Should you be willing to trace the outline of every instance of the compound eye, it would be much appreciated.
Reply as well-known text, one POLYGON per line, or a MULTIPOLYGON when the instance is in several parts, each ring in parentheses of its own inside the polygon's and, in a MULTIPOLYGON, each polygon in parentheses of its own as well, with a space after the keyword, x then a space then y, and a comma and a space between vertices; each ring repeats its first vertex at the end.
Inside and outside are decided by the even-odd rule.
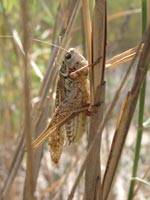
POLYGON ((72 56, 70 53, 66 53, 65 55, 65 59, 69 60, 72 56))

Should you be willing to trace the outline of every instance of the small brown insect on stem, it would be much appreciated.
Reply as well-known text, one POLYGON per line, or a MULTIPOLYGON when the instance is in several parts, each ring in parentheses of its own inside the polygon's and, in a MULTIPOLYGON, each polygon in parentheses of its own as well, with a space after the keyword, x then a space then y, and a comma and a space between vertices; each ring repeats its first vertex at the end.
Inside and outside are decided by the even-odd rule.
POLYGON ((52 118, 43 132, 33 141, 32 146, 35 148, 39 147, 46 139, 49 139, 50 154, 52 160, 56 165, 59 161, 62 153, 65 140, 70 144, 72 143, 76 143, 80 140, 82 136, 85 131, 87 117, 87 113, 89 109, 89 94, 88 73, 81 73, 80 76, 70 77, 71 72, 83 67, 87 64, 87 60, 74 48, 70 48, 65 55, 60 68, 59 75, 56 92, 56 97, 55 110, 53 114, 52 118))

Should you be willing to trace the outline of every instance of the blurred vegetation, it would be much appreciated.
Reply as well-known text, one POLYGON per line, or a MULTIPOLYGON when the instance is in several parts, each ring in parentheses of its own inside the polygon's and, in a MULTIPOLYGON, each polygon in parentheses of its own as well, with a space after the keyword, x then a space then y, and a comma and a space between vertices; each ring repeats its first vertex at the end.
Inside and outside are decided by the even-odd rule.
MULTIPOLYGON (((22 41, 23 32, 20 5, 19 1, 13 0, 0 0, 0 152, 1 150, 0 157, 2 157, 0 164, 2 173, 4 170, 6 174, 0 173, 0 179, 4 181, 8 172, 10 163, 12 158, 12 152, 14 152, 16 144, 20 135, 20 130, 22 130, 23 126, 22 122, 24 117, 23 110, 23 82, 22 84, 23 77, 22 70, 23 64, 22 59, 23 55, 18 45, 13 39, 13 35, 16 31, 22 41)), ((66 18, 69 9, 66 9, 68 1, 66 0, 61 1, 61 0, 56 1, 48 0, 30 0, 30 15, 31 35, 33 39, 38 39, 41 41, 32 41, 32 48, 30 53, 33 60, 42 74, 44 75, 46 70, 53 47, 49 44, 59 44, 59 42, 64 33, 67 23, 66 18)), ((110 58, 115 55, 138 45, 141 40, 142 27, 141 16, 141 0, 128 0, 124 1, 120 0, 108 0, 107 3, 108 8, 107 47, 107 58, 110 58), (126 11, 132 12, 126 15, 126 11)), ((107 87, 106 96, 106 105, 108 105, 114 93, 124 74, 127 64, 126 64, 106 72, 107 87)), ((71 46, 80 48, 86 57, 83 23, 83 17, 81 11, 75 23, 70 39, 71 39, 71 46)), ((31 89, 32 103, 35 104, 41 82, 40 78, 32 67, 31 72, 31 89)), ((118 106, 110 120, 111 126, 106 128, 109 131, 116 120, 118 110, 118 106)), ((146 103, 147 107, 146 114, 146 119, 148 119, 150 106, 147 96, 146 103)), ((59 173, 56 168, 54 172, 54 176, 57 177, 59 173)), ((125 164, 129 161, 126 160, 122 160, 125 164)), ((0 183, 0 190, 3 185, 4 184, 0 183)), ((132 147, 130 146, 129 152, 132 151, 132 147)), ((134 119, 135 125, 138 122, 134 119)), ((125 98, 123 94, 121 98, 125 98)), ((133 164, 129 164, 130 168, 133 164)), ((47 181, 51 178, 47 177, 47 181)), ((92 1, 90 3, 92 7, 92 1)), ((130 80, 132 81, 132 76, 130 80)))
MULTIPOLYGON (((16 46, 12 38, 11 38, 13 31, 17 31, 21 39, 22 35, 22 26, 20 16, 20 6, 18 2, 14 0, 5 0, 0 2, 0 41, 0 78, 1 90, 0 95, 1 103, 0 107, 2 124, 1 128, 4 135, 10 134, 10 129, 12 135, 17 133, 21 126, 20 119, 24 116, 20 113, 22 106, 22 102, 21 98, 22 86, 21 61, 22 55, 20 51, 16 46)), ((55 23, 56 17, 60 17, 66 12, 65 7, 67 1, 62 1, 61 8, 59 6, 59 1, 40 1, 33 0, 30 4, 30 12, 32 17, 31 21, 32 31, 30 34, 36 39, 40 39, 47 42, 56 44, 59 40, 61 26, 55 30, 55 23)), ((119 17, 114 20, 110 20, 108 24, 108 36, 107 40, 108 56, 110 57, 127 49, 137 45, 141 36, 141 20, 140 13, 136 13, 128 16, 119 17)), ((52 46, 41 42, 33 41, 32 51, 31 53, 33 58, 41 72, 44 74, 51 51, 52 46)), ((116 13, 132 9, 140 9, 140 1, 126 1, 116 0, 115 2, 110 0, 108 3, 108 17, 116 13)), ((84 46, 84 42, 82 26, 82 15, 79 15, 72 34, 72 46, 78 46, 82 49, 84 46)), ((32 69, 32 97, 36 97, 40 82, 39 78, 32 69)))

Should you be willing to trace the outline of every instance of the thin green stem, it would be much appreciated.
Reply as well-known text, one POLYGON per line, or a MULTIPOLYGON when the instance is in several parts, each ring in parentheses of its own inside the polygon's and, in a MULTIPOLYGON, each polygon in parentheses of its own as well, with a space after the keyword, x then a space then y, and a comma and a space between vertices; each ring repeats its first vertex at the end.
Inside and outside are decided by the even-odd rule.
MULTIPOLYGON (((145 102, 146 86, 146 77, 143 84, 143 85, 141 89, 139 100, 139 108, 138 125, 138 129, 136 143, 135 151, 134 162, 132 172, 132 177, 136 177, 137 173, 139 160, 140 154, 141 145, 143 130, 144 111, 145 106, 145 102)), ((141 0, 142 8, 142 35, 145 32, 147 24, 147 0, 141 0)), ((135 184, 135 180, 131 180, 130 185, 128 197, 128 200, 131 200, 133 197, 135 184)))

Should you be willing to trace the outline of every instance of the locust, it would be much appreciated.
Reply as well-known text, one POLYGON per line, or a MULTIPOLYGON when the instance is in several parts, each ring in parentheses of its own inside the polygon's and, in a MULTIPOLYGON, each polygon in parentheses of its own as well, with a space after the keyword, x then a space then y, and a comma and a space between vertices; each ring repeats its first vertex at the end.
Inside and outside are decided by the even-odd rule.
POLYGON ((89 104, 89 89, 88 72, 88 68, 86 67, 88 64, 87 60, 74 48, 70 48, 66 53, 62 62, 59 72, 59 77, 57 85, 56 94, 55 107, 56 107, 51 119, 44 131, 34 140, 32 144, 34 149, 38 148, 46 139, 49 139, 49 145, 51 158, 53 163, 58 164, 63 150, 63 147, 67 140, 68 144, 74 143, 78 143, 82 136, 85 131, 87 119, 87 112, 89 104))

